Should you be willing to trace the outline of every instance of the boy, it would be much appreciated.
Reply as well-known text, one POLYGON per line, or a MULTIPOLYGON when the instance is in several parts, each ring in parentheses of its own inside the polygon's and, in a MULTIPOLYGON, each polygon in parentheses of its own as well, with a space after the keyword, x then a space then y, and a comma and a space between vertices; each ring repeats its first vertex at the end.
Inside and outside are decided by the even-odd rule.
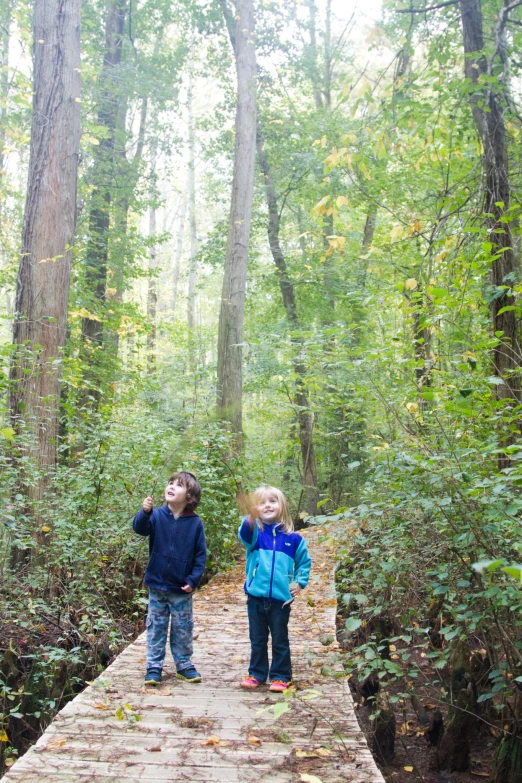
POLYGON ((170 645, 177 672, 177 678, 191 683, 200 682, 201 678, 191 661, 193 649, 192 639, 193 633, 192 593, 201 580, 206 562, 206 544, 202 521, 194 511, 201 497, 201 488, 196 477, 191 472, 184 471, 173 474, 169 479, 165 492, 166 505, 153 509, 153 497, 144 498, 142 510, 133 518, 133 530, 140 535, 149 536, 149 562, 146 570, 144 582, 149 589, 149 606, 147 620, 147 640, 145 684, 156 686, 161 681, 169 623, 171 619, 170 645))

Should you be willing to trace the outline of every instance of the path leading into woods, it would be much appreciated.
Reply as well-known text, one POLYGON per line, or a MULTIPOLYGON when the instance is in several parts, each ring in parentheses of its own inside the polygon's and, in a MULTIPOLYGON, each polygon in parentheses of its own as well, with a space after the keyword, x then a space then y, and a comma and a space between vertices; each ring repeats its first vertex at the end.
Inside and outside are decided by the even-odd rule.
POLYGON ((270 693, 266 687, 254 692, 243 691, 237 686, 247 670, 249 649, 242 566, 213 579, 195 598, 195 662, 204 677, 202 684, 188 684, 176 680, 172 660, 167 662, 162 686, 155 690, 141 686, 145 665, 145 635, 140 636, 98 678, 62 710, 36 744, 4 776, 5 783, 104 783, 150 781, 157 783, 189 781, 341 783, 383 783, 355 716, 347 681, 332 676, 339 670, 335 625, 336 602, 333 575, 336 547, 335 540, 349 535, 349 527, 331 523, 320 528, 305 531, 313 560, 313 577, 308 588, 295 603, 290 620, 295 680, 299 688, 289 700, 290 709, 275 720, 273 707, 285 697, 270 693))

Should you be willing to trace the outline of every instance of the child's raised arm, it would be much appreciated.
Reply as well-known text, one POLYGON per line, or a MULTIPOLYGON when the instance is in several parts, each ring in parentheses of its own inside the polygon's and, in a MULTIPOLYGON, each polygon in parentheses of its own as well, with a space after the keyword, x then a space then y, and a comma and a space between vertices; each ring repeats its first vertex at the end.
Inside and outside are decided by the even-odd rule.
POLYGON ((150 535, 151 529, 151 517, 153 509, 153 505, 154 501, 152 496, 147 496, 143 502, 142 509, 133 519, 133 530, 140 535, 145 536, 150 535))

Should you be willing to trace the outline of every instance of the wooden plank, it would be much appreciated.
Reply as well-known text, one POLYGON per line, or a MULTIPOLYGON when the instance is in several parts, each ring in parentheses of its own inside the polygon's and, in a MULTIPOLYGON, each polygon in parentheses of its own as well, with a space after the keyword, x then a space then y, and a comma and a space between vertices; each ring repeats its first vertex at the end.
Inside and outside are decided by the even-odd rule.
POLYGON ((286 783, 299 780, 303 771, 316 776, 324 783, 384 783, 357 722, 348 685, 342 673, 337 642, 324 646, 320 639, 325 633, 335 637, 336 606, 332 567, 336 551, 335 534, 345 540, 350 531, 340 525, 305 532, 314 562, 310 587, 292 608, 290 630, 295 681, 299 689, 288 699, 289 710, 275 721, 272 707, 286 697, 269 692, 267 687, 249 693, 238 686, 248 667, 249 649, 242 566, 217 577, 195 596, 195 664, 202 671, 203 683, 190 684, 177 681, 172 660, 166 660, 163 683, 157 690, 142 686, 145 664, 145 638, 144 634, 118 656, 102 675, 73 700, 59 714, 41 738, 4 776, 5 783, 104 783, 148 781, 182 781, 286 783), (322 677, 325 665, 334 675, 322 677))

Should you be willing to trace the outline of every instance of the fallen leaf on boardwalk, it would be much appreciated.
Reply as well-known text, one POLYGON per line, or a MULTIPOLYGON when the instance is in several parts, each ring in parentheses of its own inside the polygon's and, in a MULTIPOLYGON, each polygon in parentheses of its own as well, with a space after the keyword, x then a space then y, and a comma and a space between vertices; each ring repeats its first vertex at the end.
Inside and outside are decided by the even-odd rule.
POLYGON ((161 750, 161 746, 158 745, 158 746, 147 747, 146 750, 150 752, 160 752, 161 750))
POLYGON ((54 739, 47 743, 46 749, 63 747, 66 743, 66 739, 54 739))
POLYGON ((311 775, 306 773, 302 773, 300 777, 300 780, 304 783, 322 783, 321 779, 314 775, 311 775))
POLYGON ((106 710, 110 708, 108 706, 104 704, 99 703, 94 705, 94 708, 97 709, 102 710, 106 710))
POLYGON ((295 751, 295 756, 298 758, 318 758, 319 754, 315 751, 309 750, 301 750, 299 749, 295 751))
POLYGON ((205 740, 201 743, 202 745, 219 746, 224 746, 230 744, 226 741, 221 740, 218 736, 213 736, 205 740))
POLYGON ((244 659, 240 656, 233 656, 232 659, 233 662, 240 662, 244 659))
POLYGON ((332 750, 325 748, 321 747, 316 749, 316 753, 321 757, 327 757, 333 754, 332 750))
POLYGON ((410 773, 413 772, 413 766, 406 766, 405 765, 404 770, 410 773))
POLYGON ((249 735, 248 738, 248 742, 255 745, 260 745, 261 743, 261 739, 253 735, 249 735))

